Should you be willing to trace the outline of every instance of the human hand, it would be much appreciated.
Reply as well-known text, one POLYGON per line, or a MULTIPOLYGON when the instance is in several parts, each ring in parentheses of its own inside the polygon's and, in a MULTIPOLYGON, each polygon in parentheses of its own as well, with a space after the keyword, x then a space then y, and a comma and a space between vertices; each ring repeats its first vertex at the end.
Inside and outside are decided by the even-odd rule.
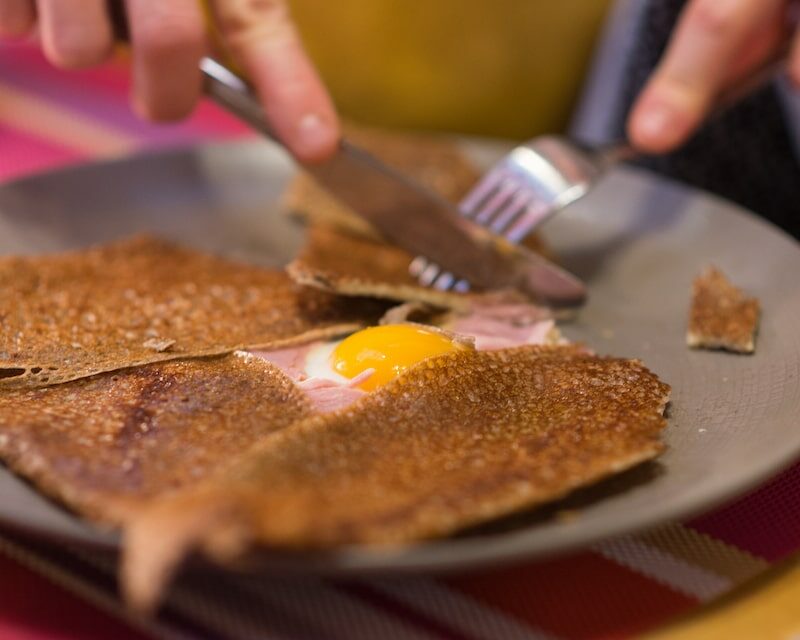
MULTIPOLYGON (((715 99, 720 93, 758 67, 786 41, 789 22, 787 18, 792 0, 690 0, 681 17, 664 56, 635 104, 628 122, 628 135, 633 145, 645 152, 656 153, 668 152, 684 143, 700 125, 712 107, 715 99)), ((800 36, 797 37, 789 66, 789 73, 794 82, 800 84, 800 36)))
MULTIPOLYGON (((332 103, 305 51, 291 19, 285 0, 212 0, 210 4, 223 43, 256 89, 274 129, 298 159, 304 162, 322 161, 334 151, 339 137, 339 123, 332 103)), ((189 115, 200 95, 201 79, 198 62, 209 46, 202 7, 198 0, 126 0, 133 59, 133 104, 136 111, 148 119, 170 121, 189 115)), ((113 45, 113 29, 105 0, 0 0, 0 37, 22 37, 36 30, 46 57, 61 68, 80 68, 100 63, 110 56, 113 45)))

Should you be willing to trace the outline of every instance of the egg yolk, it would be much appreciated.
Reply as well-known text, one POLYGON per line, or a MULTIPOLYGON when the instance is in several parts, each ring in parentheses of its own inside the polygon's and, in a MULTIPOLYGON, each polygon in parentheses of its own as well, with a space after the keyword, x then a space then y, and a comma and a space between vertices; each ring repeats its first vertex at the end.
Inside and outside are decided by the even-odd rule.
POLYGON ((462 345, 439 333, 410 325, 387 325, 364 329, 349 336, 336 347, 332 354, 332 365, 334 370, 341 375, 351 379, 368 369, 374 369, 374 373, 357 387, 367 391, 371 391, 387 383, 415 364, 427 358, 466 348, 462 345))

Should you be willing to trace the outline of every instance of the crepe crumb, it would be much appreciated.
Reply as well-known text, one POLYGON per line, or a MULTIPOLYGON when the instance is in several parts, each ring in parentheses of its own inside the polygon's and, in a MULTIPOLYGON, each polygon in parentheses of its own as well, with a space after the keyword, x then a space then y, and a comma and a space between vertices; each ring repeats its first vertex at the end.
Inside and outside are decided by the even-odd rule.
POLYGON ((687 336, 687 343, 690 348, 722 349, 737 353, 753 353, 755 349, 755 336, 759 322, 760 304, 756 298, 750 297, 734 285, 729 280, 717 267, 709 266, 694 280, 687 336))
POLYGON ((164 352, 169 350, 176 344, 176 340, 172 339, 166 339, 150 338, 143 342, 143 347, 158 352, 164 352))

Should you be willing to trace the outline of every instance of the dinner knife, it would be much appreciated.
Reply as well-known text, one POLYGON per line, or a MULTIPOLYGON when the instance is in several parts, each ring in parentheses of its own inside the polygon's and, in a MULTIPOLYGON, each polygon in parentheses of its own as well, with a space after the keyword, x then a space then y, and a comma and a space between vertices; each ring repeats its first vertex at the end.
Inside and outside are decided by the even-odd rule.
MULTIPOLYGON (((369 222, 389 241, 415 255, 423 255, 479 290, 516 289, 541 302, 559 306, 575 306, 586 299, 586 287, 579 279, 535 253, 510 243, 462 217, 456 206, 429 189, 385 164, 366 151, 343 139, 332 157, 321 164, 303 165, 303 169, 334 197, 369 222)), ((258 100, 248 83, 230 69, 211 57, 204 57, 200 62, 205 94, 221 106, 279 144, 283 144, 270 125, 258 100)), ((108 3, 117 38, 128 41, 128 31, 124 6, 117 0, 108 3)))
MULTIPOLYGON (((388 166, 364 150, 343 139, 332 157, 322 164, 304 165, 303 169, 333 196, 369 222, 388 240, 415 255, 424 255, 479 289, 493 290, 513 288, 549 304, 563 306, 580 304, 586 299, 586 287, 579 279, 533 252, 510 244, 461 216, 456 206, 429 189, 388 166)), ((201 62, 206 94, 261 133, 280 143, 253 92, 244 80, 216 60, 206 57, 201 62)))

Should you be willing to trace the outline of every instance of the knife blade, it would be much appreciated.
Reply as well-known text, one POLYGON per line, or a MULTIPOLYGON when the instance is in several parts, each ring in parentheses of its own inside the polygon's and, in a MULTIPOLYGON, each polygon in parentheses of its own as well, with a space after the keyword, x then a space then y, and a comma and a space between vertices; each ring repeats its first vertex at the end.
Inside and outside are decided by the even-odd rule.
MULTIPOLYGON (((423 255, 480 290, 515 288, 541 301, 560 306, 581 304, 586 298, 586 286, 574 276, 531 251, 512 245, 462 217, 455 206, 432 191, 386 165, 362 149, 343 139, 332 158, 321 164, 303 166, 305 170, 333 196, 369 222, 388 240, 415 255, 423 255)), ((206 94, 260 132, 280 143, 257 100, 246 82, 223 65, 209 57, 201 61, 206 94)))

